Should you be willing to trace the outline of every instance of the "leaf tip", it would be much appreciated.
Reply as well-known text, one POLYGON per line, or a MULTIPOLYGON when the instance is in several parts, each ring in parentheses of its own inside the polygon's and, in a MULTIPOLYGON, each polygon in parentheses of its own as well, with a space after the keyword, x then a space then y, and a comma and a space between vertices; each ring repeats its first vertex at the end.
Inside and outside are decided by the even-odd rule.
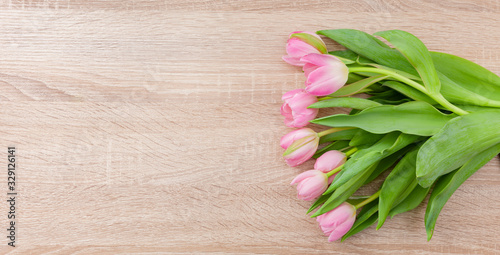
POLYGON ((434 229, 430 229, 428 230, 427 231, 427 241, 429 242, 431 239, 433 235, 434 229))
POLYGON ((322 208, 320 208, 320 209, 310 216, 310 218, 314 218, 324 213, 322 213, 322 208))
POLYGON ((418 183, 421 187, 426 188, 430 187, 434 182, 434 180, 430 180, 428 177, 424 176, 418 176, 418 174, 416 178, 418 182, 418 183))

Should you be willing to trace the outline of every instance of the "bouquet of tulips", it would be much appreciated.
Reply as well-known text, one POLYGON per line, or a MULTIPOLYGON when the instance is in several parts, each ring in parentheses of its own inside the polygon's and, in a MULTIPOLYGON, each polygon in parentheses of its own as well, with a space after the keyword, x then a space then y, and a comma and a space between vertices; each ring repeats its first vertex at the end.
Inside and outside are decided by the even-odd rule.
POLYGON ((348 238, 377 222, 377 230, 383 225, 387 217, 414 209, 430 194, 425 215, 425 224, 428 240, 432 237, 437 217, 447 201, 458 187, 469 177, 500 152, 500 77, 477 64, 456 56, 444 53, 429 51, 417 37, 405 31, 395 30, 378 32, 372 35, 354 29, 336 29, 311 32, 293 32, 289 37, 286 47, 287 55, 282 59, 292 65, 301 67, 305 75, 305 88, 293 90, 284 94, 281 110, 286 126, 298 128, 282 137, 280 145, 286 150, 283 155, 287 165, 297 166, 312 158, 316 158, 313 170, 305 171, 292 180, 292 184, 297 184, 298 198, 314 202, 307 213, 317 210, 310 217, 315 217, 329 241, 348 238), (358 189, 374 180, 380 175, 386 176, 379 190, 370 196, 353 196, 358 189), (316 119, 319 108, 342 107, 351 109, 350 114, 336 114, 316 119), (346 47, 345 50, 329 51, 319 35, 327 37, 346 47), (328 127, 325 131, 317 132, 305 127, 310 122, 328 127), (375 36, 385 39, 391 46, 380 40, 375 36))

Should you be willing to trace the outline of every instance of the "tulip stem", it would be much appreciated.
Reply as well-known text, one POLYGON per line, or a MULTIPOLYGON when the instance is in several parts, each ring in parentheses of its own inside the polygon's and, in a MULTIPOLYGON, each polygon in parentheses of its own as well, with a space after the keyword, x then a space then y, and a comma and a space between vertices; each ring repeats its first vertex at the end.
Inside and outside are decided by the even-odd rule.
POLYGON ((353 154, 358 151, 358 148, 356 147, 351 148, 349 151, 348 150, 345 154, 347 158, 348 157, 352 155, 353 154))
POLYGON ((389 76, 407 84, 420 91, 426 94, 427 94, 427 91, 424 86, 410 79, 392 71, 385 69, 376 68, 372 67, 351 67, 353 68, 349 68, 349 72, 366 72, 382 74, 389 76))
POLYGON ((469 113, 463 110, 452 104, 439 93, 435 94, 436 93, 430 93, 423 85, 397 73, 390 70, 378 68, 368 67, 353 67, 349 68, 349 72, 365 72, 382 74, 387 75, 404 83, 414 88, 427 95, 433 99, 442 106, 458 115, 464 115, 469 113))
POLYGON ((345 164, 343 164, 338 167, 327 173, 325 174, 329 177, 343 169, 343 168, 345 164))
POLYGON ((353 127, 342 127, 340 128, 331 128, 324 131, 318 133, 319 138, 320 137, 333 133, 340 131, 351 129, 353 129, 353 127))
POLYGON ((355 206, 356 209, 358 209, 371 202, 379 197, 381 190, 378 190, 378 191, 365 200, 356 205, 355 206))
POLYGON ((319 98, 316 100, 320 101, 325 100, 332 99, 335 97, 324 96, 326 97, 319 98))

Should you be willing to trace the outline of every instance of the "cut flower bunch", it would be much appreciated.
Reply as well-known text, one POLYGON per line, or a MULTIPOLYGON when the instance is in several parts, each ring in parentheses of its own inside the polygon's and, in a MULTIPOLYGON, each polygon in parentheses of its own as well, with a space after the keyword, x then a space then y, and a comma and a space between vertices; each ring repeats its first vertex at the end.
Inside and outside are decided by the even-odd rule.
POLYGON ((425 224, 428 240, 432 237, 437 218, 448 199, 463 182, 500 152, 500 77, 475 63, 453 55, 431 51, 415 36, 405 31, 393 30, 378 32, 373 35, 353 29, 320 30, 316 33, 301 31, 291 33, 286 46, 287 55, 282 58, 286 63, 302 68, 305 76, 305 87, 284 93, 281 112, 288 127, 299 128, 283 136, 280 143, 285 151, 283 155, 287 165, 297 166, 312 158, 316 159, 313 169, 299 174, 290 184, 297 184, 298 199, 314 201, 307 213, 316 219, 329 241, 344 240, 376 223, 379 230, 387 218, 414 209, 430 194, 425 214, 425 224), (370 196, 360 197, 353 196, 357 190, 387 171, 380 189, 370 196), (351 109, 350 114, 336 114, 316 119, 321 108, 342 107, 351 109), (329 51, 319 34, 327 37, 346 47, 345 50, 329 51), (328 127, 325 131, 318 132, 306 127, 310 122, 328 127), (385 39, 391 46, 381 41, 376 36, 385 39))

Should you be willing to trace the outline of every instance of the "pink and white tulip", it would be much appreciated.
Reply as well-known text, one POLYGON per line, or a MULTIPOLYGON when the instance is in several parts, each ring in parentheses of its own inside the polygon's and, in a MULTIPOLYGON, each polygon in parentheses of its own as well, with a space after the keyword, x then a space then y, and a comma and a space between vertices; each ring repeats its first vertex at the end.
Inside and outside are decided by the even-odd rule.
POLYGON ((288 55, 282 57, 283 60, 288 63, 295 66, 304 66, 305 63, 301 61, 301 58, 306 55, 312 53, 323 54, 327 53, 326 45, 319 36, 311 32, 303 31, 297 31, 291 33, 287 42, 286 49, 288 55))
POLYGON ((285 160, 288 165, 292 166, 296 166, 302 164, 313 156, 317 149, 319 144, 319 135, 311 129, 307 128, 303 128, 298 130, 293 131, 286 135, 281 138, 281 147, 286 148, 286 150, 283 155, 285 160))
POLYGON ((285 118, 284 122, 286 126, 291 127, 303 127, 307 125, 309 121, 314 119, 318 113, 318 109, 308 109, 307 107, 314 103, 318 102, 317 97, 308 93, 303 89, 297 89, 288 92, 283 95, 282 99, 284 102, 281 108, 281 113, 285 118))
POLYGON ((307 136, 315 135, 317 133, 316 132, 309 128, 300 128, 302 129, 297 129, 290 132, 282 137, 280 141, 280 145, 283 149, 287 149, 293 142, 307 136))
POLYGON ((317 217, 317 221, 319 224, 321 229, 327 237, 329 235, 328 241, 330 242, 338 240, 349 231, 352 227, 355 221, 356 217, 356 208, 352 205, 346 202, 345 202, 340 205, 331 211, 321 215, 317 217))
POLYGON ((307 201, 315 200, 325 192, 328 186, 328 178, 326 174, 320 171, 316 170, 310 170, 300 174, 292 180, 291 185, 298 183, 297 188, 298 194, 298 198, 307 201))
POLYGON ((301 58, 301 61, 305 63, 303 70, 306 77, 306 91, 312 95, 321 96, 325 96, 335 92, 347 83, 349 71, 348 67, 340 60, 334 56, 326 54, 318 54, 312 53, 301 58))

